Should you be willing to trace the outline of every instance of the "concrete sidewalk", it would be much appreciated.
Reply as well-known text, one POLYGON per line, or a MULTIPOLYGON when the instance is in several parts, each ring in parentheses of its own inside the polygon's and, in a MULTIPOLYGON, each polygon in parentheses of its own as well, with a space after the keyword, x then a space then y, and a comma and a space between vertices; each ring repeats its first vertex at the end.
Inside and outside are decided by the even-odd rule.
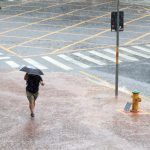
POLYGON ((126 102, 130 100, 130 95, 119 93, 118 99, 115 99, 114 94, 114 90, 109 88, 92 83, 83 76, 75 74, 70 75, 63 73, 48 73, 43 77, 45 81, 46 85, 40 88, 40 94, 37 100, 35 114, 35 118, 31 119, 28 107, 28 102, 25 95, 25 82, 23 79, 24 73, 20 72, 12 72, 11 74, 1 73, 0 100, 0 144, 1 150, 129 150, 146 150, 150 149, 150 130, 149 126, 150 122, 150 102, 148 101, 142 100, 141 105, 143 112, 138 114, 125 113, 122 111, 126 102))

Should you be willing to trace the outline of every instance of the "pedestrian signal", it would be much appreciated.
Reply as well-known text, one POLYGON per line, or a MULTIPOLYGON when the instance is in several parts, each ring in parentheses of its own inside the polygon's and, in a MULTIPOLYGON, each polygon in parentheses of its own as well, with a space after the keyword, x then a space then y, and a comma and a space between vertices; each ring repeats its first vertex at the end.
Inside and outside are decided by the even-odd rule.
MULTIPOLYGON (((113 30, 117 31, 117 12, 111 12, 111 32, 113 30)), ((124 12, 123 11, 119 11, 119 31, 123 31, 124 29, 124 12)))

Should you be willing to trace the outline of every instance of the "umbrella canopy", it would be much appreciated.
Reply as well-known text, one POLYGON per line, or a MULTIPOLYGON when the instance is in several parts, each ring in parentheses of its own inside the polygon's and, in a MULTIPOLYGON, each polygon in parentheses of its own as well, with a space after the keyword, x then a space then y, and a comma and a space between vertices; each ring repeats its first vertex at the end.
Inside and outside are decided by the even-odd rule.
POLYGON ((44 73, 39 69, 35 67, 31 66, 21 66, 20 69, 20 71, 27 72, 25 73, 36 75, 44 75, 44 73))

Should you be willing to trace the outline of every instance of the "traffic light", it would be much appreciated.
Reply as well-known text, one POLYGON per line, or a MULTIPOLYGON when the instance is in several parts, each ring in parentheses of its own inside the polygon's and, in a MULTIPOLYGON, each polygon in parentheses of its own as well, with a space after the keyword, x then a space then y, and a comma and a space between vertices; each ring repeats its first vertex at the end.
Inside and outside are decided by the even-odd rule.
MULTIPOLYGON (((117 12, 111 12, 111 31, 114 30, 116 31, 117 29, 117 12)), ((123 31, 124 29, 124 12, 123 11, 119 11, 119 31, 123 31)))

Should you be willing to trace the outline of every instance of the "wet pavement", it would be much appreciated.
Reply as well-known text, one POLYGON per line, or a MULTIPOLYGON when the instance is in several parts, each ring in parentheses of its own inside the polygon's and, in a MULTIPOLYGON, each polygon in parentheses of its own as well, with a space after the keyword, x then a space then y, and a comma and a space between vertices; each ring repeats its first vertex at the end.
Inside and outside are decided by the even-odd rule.
POLYGON ((36 105, 35 118, 31 119, 28 107, 28 102, 25 95, 25 82, 23 78, 24 73, 20 72, 11 72, 11 77, 9 73, 1 73, 0 100, 0 108, 1 106, 0 115, 1 116, 0 123, 0 144, 1 150, 27 150, 82 150, 125 150, 129 149, 134 150, 146 150, 150 149, 150 130, 149 126, 150 110, 150 102, 144 99, 143 98, 140 107, 142 110, 139 114, 125 113, 124 114, 123 109, 127 101, 130 101, 130 94, 120 93, 120 94, 117 100, 114 96, 114 89, 110 88, 102 79, 97 85, 86 77, 78 74, 56 73, 48 73, 44 76, 45 86, 40 88, 40 94, 37 100, 36 105))
MULTIPOLYGON (((132 150, 150 150, 150 131, 149 127, 150 103, 148 99, 142 98, 141 107, 142 111, 138 114, 125 113, 122 111, 127 101, 131 100, 131 95, 119 92, 118 100, 114 96, 114 89, 108 84, 101 80, 96 82, 90 79, 80 71, 61 73, 63 72, 47 73, 44 77, 46 85, 40 88, 40 95, 37 101, 36 106, 35 118, 31 120, 27 99, 25 95, 25 82, 23 79, 24 74, 20 72, 12 72, 0 64, 1 85, 0 88, 0 117, 0 149, 5 150, 57 150, 123 150, 131 149, 132 150), (9 73, 1 73, 5 71, 9 73)), ((93 50, 98 50, 103 47, 115 47, 116 32, 110 32, 110 12, 116 10, 116 5, 113 1, 99 0, 86 0, 74 1, 60 0, 34 1, 30 1, 15 1, 11 2, 1 1, 0 20, 0 52, 4 53, 4 56, 11 56, 11 60, 18 59, 22 60, 26 57, 49 55, 66 52, 93 50)), ((120 45, 123 46, 144 44, 148 44, 150 40, 149 31, 149 7, 145 6, 135 6, 121 4, 120 9, 125 11, 125 31, 120 33, 120 45)), ((143 78, 136 76, 142 82, 143 78)), ((40 62, 39 58, 36 59, 40 62)))
MULTIPOLYGON (((114 1, 104 0, 95 0, 91 1, 85 0, 78 1, 74 0, 73 1, 61 0, 34 1, 1 1, 2 8, 0 11, 0 45, 2 45, 1 49, 5 51, 7 50, 12 51, 16 54, 23 57, 25 55, 21 51, 22 48, 25 51, 32 51, 40 53, 42 50, 42 53, 54 53, 67 51, 86 50, 90 49, 95 50, 104 47, 115 47, 116 43, 116 33, 110 31, 111 12, 116 10, 116 4, 114 1)), ((128 4, 120 3, 120 10, 124 11, 124 23, 125 27, 124 32, 120 32, 120 46, 129 45, 142 44, 149 43, 150 39, 149 33, 149 12, 150 10, 148 6, 136 6, 128 4)))

